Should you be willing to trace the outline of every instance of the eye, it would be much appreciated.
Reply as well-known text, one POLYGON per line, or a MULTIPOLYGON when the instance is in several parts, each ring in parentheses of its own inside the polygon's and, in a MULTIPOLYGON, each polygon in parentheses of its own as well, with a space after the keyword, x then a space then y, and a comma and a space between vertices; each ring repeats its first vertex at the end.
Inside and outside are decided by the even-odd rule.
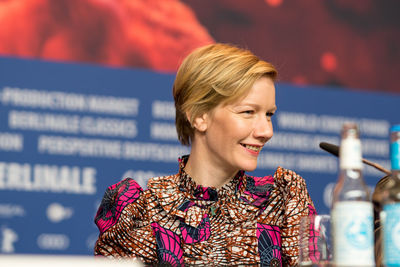
POLYGON ((268 112, 266 113, 267 117, 272 117, 274 114, 274 112, 268 112))
POLYGON ((254 110, 246 110, 241 113, 248 114, 254 114, 254 110))

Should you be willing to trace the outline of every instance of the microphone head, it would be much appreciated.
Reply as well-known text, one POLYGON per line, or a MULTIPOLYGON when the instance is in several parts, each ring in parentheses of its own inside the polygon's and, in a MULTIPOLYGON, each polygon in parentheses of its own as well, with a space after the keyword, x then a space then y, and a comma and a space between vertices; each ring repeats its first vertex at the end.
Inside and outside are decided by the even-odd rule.
POLYGON ((336 156, 337 158, 339 155, 339 146, 324 142, 321 142, 319 145, 321 149, 322 149, 336 156))

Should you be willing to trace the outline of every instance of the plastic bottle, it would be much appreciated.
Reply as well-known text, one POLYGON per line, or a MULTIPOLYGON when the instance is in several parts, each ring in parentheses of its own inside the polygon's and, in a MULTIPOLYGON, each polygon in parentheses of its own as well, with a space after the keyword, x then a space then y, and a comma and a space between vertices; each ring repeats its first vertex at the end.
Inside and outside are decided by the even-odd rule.
POLYGON ((390 148, 391 160, 391 171, 392 173, 382 193, 382 202, 383 210, 380 217, 383 233, 383 244, 382 248, 383 262, 385 266, 400 266, 400 125, 396 125, 391 128, 390 148))

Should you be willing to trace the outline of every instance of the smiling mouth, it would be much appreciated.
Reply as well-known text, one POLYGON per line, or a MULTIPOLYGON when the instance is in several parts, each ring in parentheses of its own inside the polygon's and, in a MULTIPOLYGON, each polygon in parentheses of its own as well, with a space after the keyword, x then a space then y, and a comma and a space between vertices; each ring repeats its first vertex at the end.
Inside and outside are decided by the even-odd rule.
POLYGON ((262 148, 262 146, 257 146, 244 144, 240 144, 246 148, 255 152, 260 152, 262 148))

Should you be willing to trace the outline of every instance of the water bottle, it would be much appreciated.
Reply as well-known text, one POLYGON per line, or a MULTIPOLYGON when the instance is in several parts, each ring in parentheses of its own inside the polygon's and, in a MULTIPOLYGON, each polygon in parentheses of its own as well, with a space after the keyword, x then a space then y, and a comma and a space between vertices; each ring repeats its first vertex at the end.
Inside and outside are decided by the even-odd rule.
POLYGON ((373 205, 370 199, 370 193, 368 188, 364 181, 362 174, 362 157, 361 144, 358 127, 355 123, 345 123, 342 128, 339 155, 339 164, 340 170, 338 180, 334 188, 331 215, 332 220, 333 262, 334 266, 375 266, 374 255, 373 205))
POLYGON ((383 244, 382 248, 383 262, 384 266, 400 266, 400 125, 396 125, 391 128, 390 143, 391 167, 391 174, 387 183, 382 192, 382 202, 383 210, 380 217, 383 233, 383 244))

